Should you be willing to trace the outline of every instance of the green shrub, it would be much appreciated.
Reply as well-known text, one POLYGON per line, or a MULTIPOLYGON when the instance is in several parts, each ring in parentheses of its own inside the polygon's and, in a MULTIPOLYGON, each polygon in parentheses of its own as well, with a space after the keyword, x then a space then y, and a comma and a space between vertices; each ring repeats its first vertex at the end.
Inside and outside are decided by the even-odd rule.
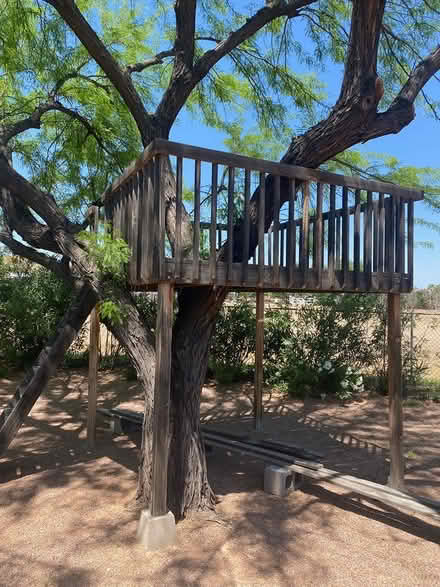
POLYGON ((249 360, 255 351, 255 314, 248 300, 240 300, 232 306, 224 307, 217 317, 216 325, 210 348, 210 363, 214 374, 226 383, 242 379, 245 373, 249 373, 249 360))
MULTIPOLYGON (((57 324, 64 314, 71 298, 71 291, 66 285, 50 272, 22 260, 13 258, 8 264, 1 262, 0 267, 0 364, 9 368, 22 368, 33 362, 43 346, 54 332, 57 324)), ((80 339, 77 344, 82 344, 80 339)))

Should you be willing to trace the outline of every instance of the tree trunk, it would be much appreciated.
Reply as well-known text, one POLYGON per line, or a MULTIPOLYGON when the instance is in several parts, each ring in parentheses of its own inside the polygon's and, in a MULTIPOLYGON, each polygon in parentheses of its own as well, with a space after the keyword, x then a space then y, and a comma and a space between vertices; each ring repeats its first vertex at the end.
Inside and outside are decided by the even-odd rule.
POLYGON ((196 511, 214 509, 215 497, 208 480, 204 446, 200 434, 200 397, 207 370, 209 345, 217 314, 228 292, 225 288, 216 289, 210 288, 183 288, 179 295, 179 310, 173 330, 171 405, 171 440, 168 473, 168 500, 170 508, 178 519, 183 518, 188 510, 196 511))

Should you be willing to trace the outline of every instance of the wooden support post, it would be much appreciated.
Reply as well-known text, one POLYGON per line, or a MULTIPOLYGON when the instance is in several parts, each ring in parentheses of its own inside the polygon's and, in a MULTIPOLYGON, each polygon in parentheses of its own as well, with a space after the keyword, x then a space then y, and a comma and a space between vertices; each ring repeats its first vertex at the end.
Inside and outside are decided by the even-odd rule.
POLYGON ((263 406, 262 400, 263 394, 263 365, 264 343, 264 291, 258 290, 256 294, 256 341, 255 364, 255 376, 254 399, 254 424, 256 432, 262 430, 263 406))
POLYGON ((388 485, 397 489, 404 489, 404 462, 402 436, 403 432, 402 389, 401 366, 401 332, 400 309, 400 294, 390 293, 388 296, 388 386, 389 410, 390 454, 390 472, 388 481, 388 485))
MULTIPOLYGON (((90 314, 89 331, 89 362, 88 385, 88 403, 87 426, 87 440, 89 449, 94 449, 96 445, 96 420, 97 398, 97 377, 99 353, 99 336, 100 332, 99 315, 97 307, 95 307, 90 314)), ((98 227, 98 208, 96 207, 93 212, 93 219, 91 225, 91 230, 97 233, 98 227)))
POLYGON ((173 303, 174 289, 172 284, 168 282, 159 282, 158 287, 158 309, 156 327, 156 359, 154 393, 153 422, 153 463, 151 516, 163 516, 167 514, 167 478, 170 394, 171 364, 171 348, 173 313, 173 303))

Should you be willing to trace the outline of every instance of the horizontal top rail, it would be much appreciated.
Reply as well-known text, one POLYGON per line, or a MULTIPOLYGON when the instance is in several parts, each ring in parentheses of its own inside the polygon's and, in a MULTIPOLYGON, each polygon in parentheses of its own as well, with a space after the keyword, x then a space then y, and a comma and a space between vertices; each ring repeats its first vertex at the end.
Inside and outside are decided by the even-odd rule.
POLYGON ((139 170, 143 168, 150 159, 159 154, 181 157, 210 162, 227 166, 268 173, 283 177, 328 184, 399 196, 406 200, 423 200, 424 192, 418 189, 404 187, 391 183, 373 180, 366 180, 356 176, 346 176, 320 170, 301 167, 225 152, 183 144, 163 139, 154 139, 145 149, 140 157, 124 170, 121 176, 112 183, 102 196, 103 200, 127 181, 139 170))

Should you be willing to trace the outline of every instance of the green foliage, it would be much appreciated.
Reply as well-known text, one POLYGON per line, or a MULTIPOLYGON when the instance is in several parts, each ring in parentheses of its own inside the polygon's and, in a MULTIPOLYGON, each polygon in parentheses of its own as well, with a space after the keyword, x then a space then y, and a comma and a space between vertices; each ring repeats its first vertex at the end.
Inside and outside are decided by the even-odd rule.
POLYGON ((248 301, 239 299, 234 305, 224 307, 218 316, 210 350, 211 366, 214 372, 223 382, 228 383, 241 378, 247 371, 246 366, 255 350, 255 316, 252 308, 248 301))
POLYGON ((79 236, 81 240, 87 244, 88 252, 101 274, 110 276, 117 279, 123 279, 125 266, 131 255, 130 249, 126 242, 120 238, 113 238, 111 234, 104 227, 104 231, 96 233, 83 231, 79 236))
MULTIPOLYGON (((71 297, 71 293, 67 287, 51 273, 45 270, 34 267, 29 263, 10 257, 8 263, 0 262, 0 365, 12 368, 20 368, 32 362, 53 333, 57 324, 65 312, 71 297)), ((81 344, 81 337, 77 343, 81 344)))
POLYGON ((375 333, 368 332, 367 323, 377 310, 377 302, 374 296, 359 295, 353 296, 348 295, 340 296, 327 294, 314 297, 314 303, 305 304, 295 312, 291 338, 284 340, 284 348, 280 358, 280 365, 276 376, 279 381, 285 381, 290 393, 301 396, 309 395, 318 397, 322 394, 334 394, 341 399, 347 399, 362 388, 362 383, 359 378, 359 370, 371 366, 376 356, 376 349, 373 343, 375 333))

